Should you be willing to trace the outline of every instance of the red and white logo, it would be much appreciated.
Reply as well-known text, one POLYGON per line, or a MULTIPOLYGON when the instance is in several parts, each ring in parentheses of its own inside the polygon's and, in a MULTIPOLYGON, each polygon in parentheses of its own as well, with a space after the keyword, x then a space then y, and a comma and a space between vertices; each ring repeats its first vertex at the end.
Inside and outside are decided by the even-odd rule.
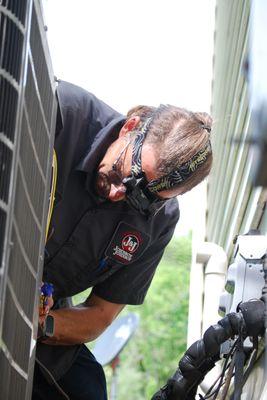
POLYGON ((105 251, 105 255, 110 258, 120 263, 124 264, 128 264, 140 257, 148 245, 150 240, 150 236, 143 232, 138 231, 136 228, 122 221, 121 221, 118 226, 114 233, 110 243, 105 251))
POLYGON ((135 235, 131 234, 127 234, 127 235, 123 237, 122 242, 122 249, 132 254, 138 249, 140 243, 138 237, 135 235))

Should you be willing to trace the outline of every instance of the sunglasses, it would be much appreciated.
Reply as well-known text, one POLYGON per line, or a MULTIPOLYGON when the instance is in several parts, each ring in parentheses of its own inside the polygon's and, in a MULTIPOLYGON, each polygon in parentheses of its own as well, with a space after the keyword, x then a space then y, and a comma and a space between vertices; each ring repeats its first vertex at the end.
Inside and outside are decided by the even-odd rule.
MULTIPOLYGON (((106 173, 98 172, 96 180, 96 189, 97 193, 101 198, 106 199, 108 198, 112 184, 118 187, 121 187, 125 194, 126 201, 129 205, 140 213, 147 216, 155 214, 164 203, 163 199, 158 197, 155 193, 151 193, 147 188, 148 183, 144 172, 139 172, 138 177, 132 172, 130 176, 124 177, 122 172, 123 156, 132 140, 130 139, 122 149, 112 166, 112 169, 106 173)), ((138 154, 141 149, 141 147, 135 138, 133 153, 135 153, 137 148, 136 144, 138 143, 138 154)))
MULTIPOLYGON (((122 157, 125 153, 129 145, 132 141, 133 140, 129 139, 126 144, 123 148, 114 162, 112 166, 112 169, 106 173, 100 172, 98 172, 96 180, 96 190, 99 196, 104 199, 107 199, 111 189, 112 184, 118 187, 120 186, 124 186, 123 181, 124 180, 122 172, 122 166, 123 162, 122 157)), ((126 193, 126 187, 125 189, 124 187, 125 191, 126 193)))

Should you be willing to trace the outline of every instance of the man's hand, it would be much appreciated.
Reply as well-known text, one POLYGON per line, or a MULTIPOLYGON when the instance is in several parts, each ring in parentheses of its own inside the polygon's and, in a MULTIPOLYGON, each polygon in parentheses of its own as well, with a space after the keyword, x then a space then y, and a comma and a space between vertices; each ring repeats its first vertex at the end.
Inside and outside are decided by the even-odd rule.
POLYGON ((39 323, 42 327, 44 322, 45 318, 54 304, 52 295, 53 291, 53 287, 51 284, 43 283, 42 281, 42 285, 40 289, 39 311, 39 323))
POLYGON ((39 323, 42 325, 44 321, 45 317, 46 317, 50 310, 53 306, 53 304, 54 304, 52 295, 48 297, 47 298, 46 304, 42 307, 39 307, 39 323))

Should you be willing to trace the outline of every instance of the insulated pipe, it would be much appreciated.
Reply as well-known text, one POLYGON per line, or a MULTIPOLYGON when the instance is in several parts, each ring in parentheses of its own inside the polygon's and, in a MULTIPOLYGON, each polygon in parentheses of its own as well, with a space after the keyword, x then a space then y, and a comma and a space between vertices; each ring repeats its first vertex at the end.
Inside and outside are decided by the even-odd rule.
POLYGON ((202 334, 211 325, 217 322, 219 315, 218 316, 219 300, 220 296, 224 288, 227 271, 228 260, 225 252, 222 247, 214 243, 204 242, 198 251, 196 261, 204 265, 204 299, 202 323, 202 334))
POLYGON ((188 327, 187 346, 189 346, 201 337, 203 332, 211 325, 217 322, 218 316, 219 297, 224 287, 227 269, 228 260, 223 248, 214 243, 209 242, 205 242, 197 248, 196 254, 193 258, 190 277, 190 289, 189 306, 188 327))
MULTIPOLYGON (((228 260, 225 252, 222 247, 214 243, 208 242, 203 242, 197 249, 195 256, 193 258, 190 277, 190 296, 189 305, 188 328, 187 344, 188 348, 194 342, 202 337, 202 335, 209 326, 216 323, 219 317, 218 313, 219 301, 220 296, 224 288, 227 271, 228 260)), ((201 385, 201 389, 206 390, 221 372, 221 368, 218 363, 215 368, 207 375, 201 385)))
POLYGON ((204 274, 203 265, 195 262, 192 262, 190 274, 189 302, 188 320, 187 343, 187 347, 188 347, 202 336, 202 321, 203 303, 204 281, 204 274))

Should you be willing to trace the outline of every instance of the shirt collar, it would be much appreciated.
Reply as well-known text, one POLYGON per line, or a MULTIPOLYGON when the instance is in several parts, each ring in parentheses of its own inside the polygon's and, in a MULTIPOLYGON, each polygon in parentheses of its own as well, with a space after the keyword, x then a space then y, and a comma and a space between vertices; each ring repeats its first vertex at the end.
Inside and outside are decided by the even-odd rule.
POLYGON ((89 151, 86 155, 79 163, 75 169, 86 172, 90 174, 93 173, 104 156, 108 148, 111 144, 113 142, 117 139, 119 132, 125 121, 125 117, 119 116, 113 120, 106 126, 99 131, 95 137, 93 142, 89 151))
POLYGON ((89 151, 83 159, 79 163, 76 167, 76 170, 82 171, 87 173, 86 186, 88 190, 90 190, 93 178, 95 174, 97 168, 99 164, 103 158, 109 146, 117 139, 119 131, 125 122, 126 118, 123 116, 119 116, 111 121, 110 123, 99 131, 96 136, 89 151))

